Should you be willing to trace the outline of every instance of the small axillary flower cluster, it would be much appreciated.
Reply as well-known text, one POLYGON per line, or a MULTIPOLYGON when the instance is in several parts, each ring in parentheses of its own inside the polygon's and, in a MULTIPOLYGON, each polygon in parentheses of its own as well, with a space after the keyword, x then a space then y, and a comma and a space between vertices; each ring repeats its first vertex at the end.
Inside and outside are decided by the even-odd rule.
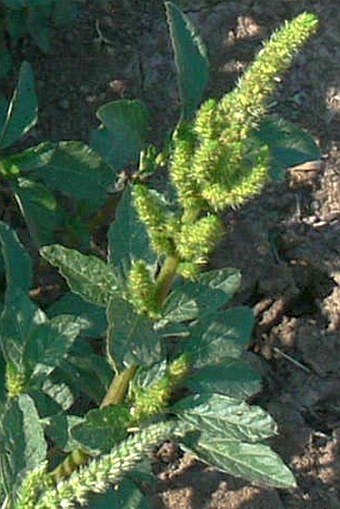
POLYGON ((167 407, 176 387, 189 375, 191 368, 191 362, 188 354, 184 353, 172 362, 168 367, 164 376, 157 381, 146 388, 135 390, 133 396, 134 401, 133 406, 133 416, 137 425, 142 422, 164 412, 167 407))
POLYGON ((9 398, 12 399, 18 398, 20 395, 25 393, 26 387, 26 378, 24 372, 20 371, 13 363, 9 362, 6 365, 6 386, 9 398))

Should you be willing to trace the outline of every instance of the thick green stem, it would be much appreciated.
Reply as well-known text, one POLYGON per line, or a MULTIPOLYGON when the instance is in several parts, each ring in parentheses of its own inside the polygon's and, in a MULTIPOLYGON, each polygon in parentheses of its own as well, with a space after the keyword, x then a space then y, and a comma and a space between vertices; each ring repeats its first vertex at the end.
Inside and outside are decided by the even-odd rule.
MULTIPOLYGON (((118 375, 115 376, 108 390, 101 403, 100 408, 110 405, 119 404, 123 402, 129 387, 129 384, 133 377, 137 369, 136 365, 128 368, 118 375)), ((56 482, 57 482, 70 476, 78 467, 87 463, 92 457, 81 449, 75 449, 63 460, 61 464, 50 473, 50 477, 56 482)))
POLYGON ((170 290, 171 284, 176 274, 177 268, 180 262, 179 258, 176 256, 168 256, 165 260, 162 267, 156 282, 156 299, 159 305, 162 305, 170 290))
POLYGON ((101 403, 100 408, 111 405, 122 403, 126 395, 130 382, 134 376, 136 372, 138 366, 134 365, 127 368, 121 373, 115 376, 108 390, 101 403))

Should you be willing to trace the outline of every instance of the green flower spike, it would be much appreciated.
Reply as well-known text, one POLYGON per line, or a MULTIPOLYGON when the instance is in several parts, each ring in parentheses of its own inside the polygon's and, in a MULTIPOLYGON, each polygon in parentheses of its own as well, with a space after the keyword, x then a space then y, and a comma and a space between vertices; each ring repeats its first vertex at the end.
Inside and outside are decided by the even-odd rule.
POLYGON ((14 509, 36 509, 36 502, 38 498, 40 493, 50 485, 49 478, 47 471, 47 464, 44 464, 31 471, 28 476, 24 480, 19 491, 14 509))
POLYGON ((133 264, 129 274, 129 290, 131 301, 140 313, 145 313, 149 316, 155 318, 159 316, 159 307, 157 302, 155 290, 156 290, 155 285, 150 272, 146 264, 143 260, 136 260, 133 264))
POLYGON ((199 260, 204 261, 211 252, 223 234, 223 226, 221 220, 216 215, 212 214, 201 218, 192 224, 183 224, 181 231, 176 238, 177 242, 177 251, 180 257, 184 261, 194 261, 199 260))
POLYGON ((269 179, 269 171, 271 159, 269 147, 263 146, 252 154, 254 161, 245 159, 242 163, 244 168, 237 178, 234 178, 233 186, 229 186, 228 182, 217 182, 208 186, 202 190, 202 194, 215 210, 221 210, 228 206, 234 208, 243 204, 246 200, 255 195, 260 193, 264 185, 269 179))
POLYGON ((185 210, 193 211, 193 215, 201 210, 204 205, 198 184, 191 170, 191 162, 196 146, 197 136, 194 134, 192 126, 188 124, 184 124, 179 127, 174 136, 174 147, 171 162, 171 178, 177 190, 179 201, 185 210))
POLYGON ((198 113, 190 137, 195 140, 195 145, 190 141, 188 148, 183 144, 174 153, 171 171, 173 180, 185 207, 190 205, 189 199, 194 197, 197 203, 202 199, 214 210, 220 210, 228 206, 235 207, 244 203, 247 199, 260 191, 267 180, 270 160, 267 154, 259 150, 251 139, 252 134, 265 115, 268 100, 277 87, 277 78, 288 69, 294 57, 308 39, 317 30, 318 20, 313 14, 304 13, 287 23, 272 36, 240 80, 235 90, 223 97, 219 103, 208 101, 202 105, 198 113), (253 167, 248 165, 253 159, 253 167))
POLYGON ((187 430, 187 427, 171 421, 166 421, 151 425, 129 437, 111 451, 109 454, 103 455, 98 459, 94 459, 87 465, 74 472, 69 479, 58 483, 56 487, 51 488, 47 488, 35 505, 35 509, 70 509, 75 508, 77 503, 84 505, 87 503, 90 493, 104 493, 112 485, 116 484, 141 461, 158 445, 163 441, 178 435, 184 434, 187 430))
POLYGON ((290 22, 285 22, 284 26, 275 32, 260 52, 252 65, 248 69, 240 80, 236 89, 222 99, 220 103, 220 109, 222 116, 226 118, 230 127, 222 133, 222 138, 225 142, 236 141, 245 137, 259 123, 266 111, 267 102, 277 87, 277 78, 285 72, 291 64, 293 59, 301 48, 316 31, 318 27, 318 18, 312 13, 302 13, 290 22))
POLYGON ((142 222, 146 225, 152 246, 155 252, 159 255, 172 255, 175 249, 172 239, 176 222, 165 209, 165 206, 161 199, 160 195, 154 191, 143 185, 139 184, 134 186, 133 191, 134 203, 139 216, 142 222))

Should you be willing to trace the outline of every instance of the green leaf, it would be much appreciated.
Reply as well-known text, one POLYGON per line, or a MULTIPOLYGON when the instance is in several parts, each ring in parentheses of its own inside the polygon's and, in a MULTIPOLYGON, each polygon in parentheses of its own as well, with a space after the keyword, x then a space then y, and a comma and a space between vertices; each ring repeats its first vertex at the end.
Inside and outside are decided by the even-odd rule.
POLYGON ((7 488, 11 497, 15 494, 16 488, 25 475, 39 465, 46 459, 47 446, 44 437, 43 429, 36 409, 33 400, 27 395, 21 395, 18 399, 9 401, 5 414, 3 416, 1 426, 1 446, 2 466, 6 471, 2 473, 6 480, 7 488))
POLYGON ((49 321, 44 313, 21 291, 17 290, 10 301, 6 302, 1 318, 1 344, 6 360, 14 364, 20 371, 24 371, 26 378, 46 376, 63 361, 66 354, 81 331, 87 324, 79 318, 69 315, 56 317, 49 321))
POLYGON ((147 499, 144 495, 138 488, 135 482, 128 478, 125 478, 118 486, 110 490, 106 493, 102 495, 94 495, 90 497, 89 502, 88 509, 152 509, 147 499))
POLYGON ((167 371, 168 364, 166 360, 161 361, 152 365, 142 366, 139 367, 133 379, 130 384, 131 390, 144 388, 144 389, 162 379, 165 375, 167 371))
POLYGON ((23 172, 29 172, 35 169, 46 165, 51 158, 56 148, 56 144, 51 142, 43 142, 36 146, 27 149, 21 152, 8 156, 3 160, 1 161, 5 171, 10 175, 14 175, 23 172))
POLYGON ((27 11, 23 9, 17 9, 9 8, 6 13, 6 28, 11 38, 11 42, 18 43, 20 39, 24 37, 27 33, 26 19, 27 17, 27 11))
POLYGON ((147 132, 148 120, 148 113, 144 104, 138 100, 121 100, 110 102, 99 108, 97 115, 102 124, 98 129, 92 132, 91 146, 110 166, 116 170, 121 170, 130 163, 138 160, 139 154, 143 147, 145 142, 145 133, 147 132))
POLYGON ((272 154, 272 179, 282 179, 284 176, 283 171, 289 168, 306 162, 320 159, 321 155, 318 147, 314 140, 310 135, 294 124, 284 119, 276 117, 269 117, 262 122, 259 129, 256 133, 256 137, 263 143, 269 146, 272 154))
POLYGON ((112 369, 104 356, 95 354, 90 346, 84 340, 76 342, 67 358, 53 375, 53 379, 55 383, 59 383, 65 382, 70 386, 75 397, 82 398, 85 394, 98 404, 100 404, 113 377, 112 369))
POLYGON ((133 261, 141 258, 150 264, 154 264, 156 259, 149 242, 148 235, 145 225, 140 221, 137 213, 134 207, 131 195, 131 189, 127 188, 122 197, 117 208, 115 220, 110 227, 108 235, 109 249, 109 259, 122 281, 126 280, 133 261))
POLYGON ((39 415, 41 419, 43 419, 49 416, 57 414, 62 411, 62 407, 48 395, 41 390, 41 387, 36 389, 31 389, 28 394, 33 400, 37 409, 39 415))
MULTIPOLYGON (((69 409, 74 403, 75 399, 70 389, 66 384, 62 382, 58 383, 53 382, 50 377, 49 377, 44 380, 42 387, 42 391, 65 411, 69 409)), ((53 372, 52 377, 54 376, 55 372, 53 372)))
POLYGON ((244 401, 219 394, 196 394, 196 395, 185 398, 171 408, 179 417, 183 421, 191 425, 197 430, 210 433, 217 438, 222 438, 226 440, 235 441, 255 442, 266 439, 276 434, 277 428, 275 423, 269 414, 259 407, 249 405, 244 401))
POLYGON ((223 364, 207 366, 198 370, 198 371, 184 382, 186 387, 196 393, 217 393, 226 395, 234 398, 245 399, 257 393, 261 390, 261 378, 259 374, 245 362, 238 359, 224 359, 223 364))
POLYGON ((71 436, 80 444, 81 448, 88 452, 93 454, 108 453, 114 446, 125 438, 127 434, 127 430, 133 419, 130 413, 129 408, 123 405, 111 405, 103 408, 90 410, 86 415, 85 420, 71 429, 71 436))
POLYGON ((42 52, 47 53, 51 50, 50 39, 50 29, 49 16, 51 7, 43 6, 42 8, 36 7, 32 8, 28 11, 27 20, 26 22, 29 33, 35 43, 42 52))
POLYGON ((63 413, 51 416, 46 420, 47 424, 46 423, 45 431, 47 435, 54 443, 57 447, 66 452, 70 452, 80 447, 78 444, 72 437, 70 431, 73 427, 80 423, 83 419, 81 417, 73 415, 67 415, 63 413))
POLYGON ((41 255, 53 265, 57 267, 61 273, 66 279, 71 290, 85 300, 99 306, 107 306, 111 297, 117 294, 118 288, 117 279, 110 265, 106 263, 97 257, 89 255, 85 255, 75 250, 67 248, 61 245, 55 244, 56 245, 46 246, 41 249, 41 255))
POLYGON ((213 435, 203 433, 197 441, 191 439, 193 437, 186 437, 184 443, 184 447, 195 453, 201 461, 216 467, 222 471, 237 477, 241 477, 261 486, 280 488, 284 489, 296 487, 296 482, 293 475, 277 454, 270 449, 270 447, 262 444, 251 444, 219 438, 213 435))
POLYGON ((111 300, 107 310, 107 316, 109 324, 107 338, 108 343, 107 348, 108 353, 119 371, 124 367, 134 365, 151 364, 160 360, 161 354, 160 340, 153 328, 153 322, 145 316, 137 314, 133 306, 122 298, 116 297, 111 300))
POLYGON ((205 47, 196 30, 188 18, 176 5, 171 2, 166 2, 165 5, 170 32, 171 40, 175 55, 175 62, 177 70, 181 103, 181 116, 183 120, 191 120, 194 115, 201 100, 208 81, 209 73, 209 66, 205 47))
POLYGON ((212 364, 220 364, 229 358, 240 358, 244 348, 249 342, 254 324, 254 317, 251 309, 247 307, 235 307, 224 311, 222 311, 205 321, 204 320, 191 328, 191 332, 189 340, 183 345, 186 351, 190 351, 195 367, 203 367, 212 364))
POLYGON ((115 183, 116 175, 91 148, 81 142, 73 141, 60 142, 50 155, 45 166, 39 166, 31 169, 30 175, 43 181, 49 188, 59 192, 69 197, 79 200, 85 200, 89 210, 95 212, 106 200, 109 187, 115 183))
POLYGON ((86 331, 86 335, 92 337, 104 337, 107 326, 107 323, 105 311, 103 308, 86 301, 77 295, 69 292, 64 295, 56 302, 48 308, 48 316, 55 316, 68 313, 71 309, 74 315, 81 317, 89 323, 89 327, 86 331))
POLYGON ((195 282, 186 282, 173 290, 164 305, 162 322, 180 322, 194 319, 207 313, 211 314, 215 312, 229 301, 239 288, 241 279, 240 272, 236 269, 226 268, 219 270, 212 270, 208 272, 200 274, 195 282))
POLYGON ((37 115, 38 107, 34 84, 33 72, 29 64, 25 62, 21 65, 18 83, 10 102, 7 112, 6 120, 0 134, 0 149, 6 148, 16 142, 29 130, 33 127, 37 120, 37 115))
POLYGON ((61 218, 58 213, 58 206, 55 198, 49 189, 42 184, 38 183, 26 178, 19 177, 13 185, 16 200, 28 227, 34 245, 38 248, 43 244, 48 244, 54 240, 54 232, 60 224, 61 218))
POLYGON ((16 233, 6 224, 0 221, 0 239, 3 258, 5 263, 7 286, 6 290, 8 299, 10 299, 14 291, 19 288, 25 293, 28 293, 32 284, 32 262, 30 257, 20 242, 16 233))

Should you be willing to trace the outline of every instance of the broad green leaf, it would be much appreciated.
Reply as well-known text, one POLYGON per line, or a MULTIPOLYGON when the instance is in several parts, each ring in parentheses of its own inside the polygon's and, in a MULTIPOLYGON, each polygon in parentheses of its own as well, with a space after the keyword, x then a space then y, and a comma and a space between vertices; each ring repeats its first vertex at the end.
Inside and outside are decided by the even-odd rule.
POLYGON ((269 146, 272 154, 272 179, 282 179, 284 175, 283 171, 290 167, 310 161, 317 160, 321 158, 320 150, 312 137, 300 128, 287 120, 273 116, 266 119, 262 122, 256 136, 263 143, 269 146))
POLYGON ((153 323, 150 319, 143 315, 137 314, 133 306, 122 298, 116 297, 111 300, 107 310, 107 316, 109 324, 107 338, 107 351, 119 371, 124 367, 134 365, 151 364, 160 360, 161 352, 161 347, 159 337, 153 329, 153 323))
POLYGON ((195 367, 202 367, 213 364, 222 364, 226 358, 239 358, 245 347, 249 342, 254 324, 254 317, 251 309, 247 307, 234 307, 225 311, 221 311, 213 316, 211 320, 204 320, 191 328, 191 333, 188 341, 183 344, 183 348, 191 353, 195 367))
POLYGON ((16 200, 28 227, 34 245, 38 248, 43 244, 47 244, 53 241, 54 237, 54 232, 60 223, 61 219, 58 213, 58 206, 55 198, 49 189, 42 184, 38 183, 26 178, 19 177, 13 185, 16 200))
POLYGON ((153 384, 163 378, 166 373, 168 364, 166 360, 161 361, 161 362, 146 366, 140 366, 137 371, 130 385, 132 390, 137 389, 145 388, 152 384, 153 384))
POLYGON ((30 173, 33 177, 41 179, 48 187, 65 195, 78 200, 86 200, 89 210, 96 212, 99 207, 103 204, 107 197, 108 189, 115 183, 116 175, 91 148, 81 142, 73 141, 60 142, 47 161, 47 165, 34 168, 30 173))
MULTIPOLYGON (((3 35, 2 36, 0 32, 0 78, 6 78, 10 72, 13 66, 13 59, 11 53, 7 48, 7 44, 5 43, 3 35)), ((0 127, 1 131, 3 130, 3 124, 4 126, 3 122, 0 127)))
POLYGON ((6 224, 0 221, 0 238, 2 254, 5 263, 7 286, 6 290, 7 294, 7 298, 10 298, 15 289, 21 289, 24 293, 28 293, 32 284, 32 262, 30 257, 20 242, 16 233, 6 224))
POLYGON ((29 33, 35 43, 42 52, 47 53, 51 50, 50 37, 50 24, 49 15, 52 8, 45 5, 42 8, 36 7, 30 9, 28 13, 26 22, 29 33))
POLYGON ((151 249, 146 228, 140 220, 134 207, 131 195, 131 189, 127 188, 122 197, 117 208, 115 221, 111 224, 108 235, 109 249, 109 259, 114 266, 120 278, 124 281, 127 277, 133 261, 138 259, 142 259, 151 264, 155 263, 155 255, 151 249))
POLYGON ((140 152, 144 145, 148 122, 148 113, 144 104, 138 100, 120 100, 118 101, 110 102, 99 108, 97 115, 102 124, 98 129, 92 132, 91 147, 115 170, 121 170, 128 164, 132 162, 137 162, 140 152))
MULTIPOLYGON (((75 399, 69 387, 63 382, 54 383, 49 376, 45 380, 42 386, 42 391, 65 411, 69 409, 74 403, 75 399)), ((52 373, 52 379, 54 374, 52 373)))
POLYGON ((212 270, 208 272, 200 274, 195 282, 186 282, 173 290, 164 305, 163 316, 162 322, 180 322, 194 319, 207 313, 212 314, 228 302, 239 288, 241 279, 240 272, 236 269, 226 268, 219 270, 212 270))
POLYGON ((51 158, 56 148, 56 143, 48 142, 43 142, 36 146, 27 149, 21 152, 8 156, 3 160, 1 161, 5 174, 11 175, 15 175, 21 172, 27 172, 28 176, 32 170, 46 165, 51 158))
POLYGON ((71 451, 79 448, 79 444, 72 437, 69 430, 84 420, 81 417, 73 415, 67 415, 63 413, 52 415, 52 416, 45 420, 46 424, 45 430, 46 434, 54 443, 57 447, 66 452, 71 452, 71 451))
POLYGON ((49 321, 44 313, 21 291, 17 290, 12 296, 11 300, 6 302, 1 318, 1 344, 7 362, 13 363, 19 370, 24 372, 27 380, 32 377, 40 377, 48 374, 63 361, 66 354, 81 331, 87 324, 80 318, 69 315, 56 317, 49 321))
POLYGON ((100 409, 94 409, 89 411, 86 415, 84 421, 71 429, 71 435, 80 445, 82 449, 92 454, 107 453, 118 443, 126 437, 128 428, 131 424, 133 420, 128 407, 121 405, 110 405, 100 409))
POLYGON ((46 327, 40 327, 36 336, 29 338, 25 351, 25 364, 27 365, 31 358, 34 365, 33 369, 33 376, 44 375, 49 374, 52 370, 60 365, 76 339, 83 329, 87 329, 88 323, 80 317, 69 315, 61 315, 51 319, 48 323, 46 327))
POLYGON ((205 47, 197 32, 187 16, 172 2, 165 3, 172 44, 175 55, 175 62, 177 70, 181 103, 181 115, 183 120, 191 120, 201 100, 208 81, 209 71, 209 66, 205 47))
POLYGON ((26 473, 32 470, 43 462, 46 458, 47 446, 44 437, 43 429, 35 406, 33 400, 27 395, 22 395, 17 399, 13 399, 9 401, 7 408, 3 416, 1 426, 1 457, 6 456, 6 472, 2 472, 5 476, 10 488, 10 495, 15 495, 15 488, 20 482, 26 473))
POLYGON ((5 123, 0 134, 0 149, 6 148, 19 140, 27 131, 33 127, 37 120, 37 112, 38 108, 37 99, 34 86, 34 81, 32 69, 28 63, 24 62, 21 66, 18 83, 11 99, 8 109, 5 123))
POLYGON ((48 308, 48 316, 56 316, 62 314, 67 314, 71 309, 73 314, 84 319, 89 323, 89 327, 86 331, 86 335, 92 337, 104 337, 107 326, 107 322, 104 307, 100 307, 84 300, 77 295, 69 292, 64 295, 56 302, 48 308))
POLYGON ((13 363, 18 369, 23 370, 25 366, 25 362, 28 361, 31 368, 34 363, 33 359, 25 359, 25 350, 27 343, 33 340, 39 333, 39 328, 43 329, 46 325, 46 316, 29 298, 19 287, 11 292, 10 297, 7 301, 1 316, 0 327, 0 338, 2 350, 7 363, 13 363))
POLYGON ((6 13, 6 28, 11 38, 11 42, 18 43, 20 39, 24 37, 27 33, 27 28, 26 24, 27 12, 25 9, 19 9, 9 8, 6 13))
POLYGON ((68 384, 76 398, 82 398, 85 394, 98 404, 100 404, 112 379, 113 375, 112 369, 104 356, 94 353, 91 347, 83 340, 77 342, 73 347, 67 358, 56 372, 53 373, 53 381, 60 384, 64 382, 68 384))
POLYGON ((41 249, 41 255, 53 265, 57 267, 61 273, 66 279, 71 290, 85 300, 99 306, 107 306, 111 297, 117 293, 118 289, 117 279, 111 266, 99 258, 91 255, 85 255, 75 250, 67 248, 61 245, 55 244, 56 245, 46 246, 41 249))
POLYGON ((118 486, 102 495, 94 495, 90 497, 87 509, 152 509, 145 495, 140 491, 135 482, 128 478, 125 478, 118 486))
POLYGON ((225 359, 223 364, 207 366, 198 370, 194 375, 185 380, 185 386, 195 393, 214 393, 223 394, 234 398, 245 399, 257 393, 261 390, 261 377, 255 370, 245 362, 238 359, 225 359))
POLYGON ((40 389, 34 389, 29 391, 29 395, 33 400, 36 407, 39 415, 42 420, 49 416, 53 415, 58 414, 62 411, 62 407, 48 395, 40 389))
POLYGON ((277 454, 271 450, 269 446, 261 444, 254 444, 244 443, 227 439, 221 439, 213 435, 203 433, 196 442, 187 436, 184 442, 186 447, 197 455, 200 460, 221 470, 236 477, 241 477, 261 486, 272 487, 286 489, 296 487, 296 482, 292 473, 277 454))
POLYGON ((257 406, 250 406, 244 401, 219 394, 196 394, 196 395, 185 398, 173 406, 172 409, 181 419, 200 431, 207 432, 213 435, 217 438, 222 438, 226 440, 236 441, 255 442, 266 439, 276 434, 277 428, 275 423, 269 414, 261 408, 257 406))

